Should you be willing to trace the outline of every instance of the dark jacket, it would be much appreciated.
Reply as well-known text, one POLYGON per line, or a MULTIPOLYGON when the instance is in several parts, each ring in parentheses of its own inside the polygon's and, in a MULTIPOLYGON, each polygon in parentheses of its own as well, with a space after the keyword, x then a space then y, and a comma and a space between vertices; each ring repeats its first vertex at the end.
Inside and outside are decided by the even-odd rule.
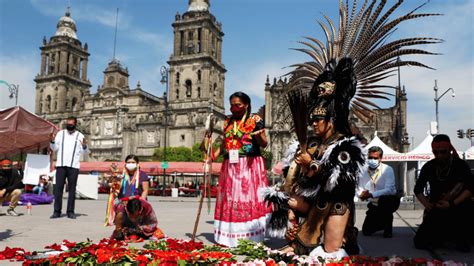
POLYGON ((23 184, 21 180, 22 179, 20 175, 17 170, 13 169, 11 171, 7 170, 0 170, 0 190, 6 189, 6 194, 10 193, 15 189, 22 189, 24 185, 23 184))

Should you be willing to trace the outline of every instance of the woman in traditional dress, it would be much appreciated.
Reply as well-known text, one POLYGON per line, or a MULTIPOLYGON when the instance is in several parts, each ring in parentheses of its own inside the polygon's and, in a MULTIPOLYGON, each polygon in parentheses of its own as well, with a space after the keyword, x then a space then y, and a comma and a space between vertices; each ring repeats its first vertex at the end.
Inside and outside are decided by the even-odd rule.
POLYGON ((221 151, 224 155, 219 181, 219 190, 216 204, 214 228, 215 241, 220 244, 231 247, 235 247, 240 239, 250 239, 256 241, 263 241, 265 234, 266 221, 271 209, 265 204, 260 190, 266 188, 268 184, 264 160, 259 149, 267 145, 263 119, 259 116, 251 113, 251 101, 248 95, 242 92, 236 92, 229 97, 232 115, 225 120, 223 129, 224 133, 224 141, 214 153, 217 157, 221 151))

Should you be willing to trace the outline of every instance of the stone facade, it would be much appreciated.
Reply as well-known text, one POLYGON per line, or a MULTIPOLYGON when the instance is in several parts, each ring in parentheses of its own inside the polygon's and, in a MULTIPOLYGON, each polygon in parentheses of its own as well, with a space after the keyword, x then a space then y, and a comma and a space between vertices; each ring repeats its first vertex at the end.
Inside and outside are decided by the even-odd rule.
MULTIPOLYGON (((190 0, 187 12, 182 15, 176 14, 173 26, 175 38, 174 43, 174 51, 168 62, 169 66, 164 73, 169 96, 158 97, 143 91, 139 82, 134 89, 130 89, 128 69, 115 59, 110 62, 104 72, 103 84, 98 86, 96 93, 90 93, 91 84, 87 78, 88 50, 87 44, 83 45, 76 35, 76 25, 69 10, 59 21, 56 33, 48 42, 45 37, 41 51, 42 58, 40 72, 36 77, 36 113, 62 127, 69 116, 78 117, 78 129, 86 135, 91 153, 86 160, 96 161, 121 160, 129 154, 135 154, 144 159, 151 157, 155 148, 166 146, 183 146, 190 147, 201 140, 204 134, 206 117, 211 111, 221 122, 224 117, 224 84, 226 68, 221 62, 223 33, 220 24, 209 11, 209 0, 190 0)), ((220 129, 222 125, 217 125, 215 129, 220 129)))
MULTIPOLYGON (((370 121, 365 122, 359 119, 353 114, 350 115, 351 124, 354 132, 358 134, 368 143, 373 138, 376 130, 379 138, 392 148, 400 152, 407 152, 409 147, 406 123, 407 97, 404 89, 398 90, 395 96, 395 105, 389 108, 373 110, 374 114, 374 118, 370 121)), ((270 149, 272 152, 272 166, 281 160, 291 141, 297 137, 291 132, 292 123, 291 120, 291 115, 285 99, 285 95, 288 85, 288 79, 273 79, 273 83, 271 83, 267 75, 265 86, 265 125, 268 133, 270 149)))

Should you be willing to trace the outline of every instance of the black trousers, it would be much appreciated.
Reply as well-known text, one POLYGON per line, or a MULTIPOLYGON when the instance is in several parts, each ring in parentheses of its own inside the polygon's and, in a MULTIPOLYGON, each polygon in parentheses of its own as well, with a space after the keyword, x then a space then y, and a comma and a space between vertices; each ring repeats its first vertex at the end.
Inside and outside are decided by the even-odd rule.
POLYGON ((362 233, 365 235, 371 235, 376 232, 382 230, 388 233, 392 233, 393 219, 393 214, 398 208, 400 204, 400 197, 393 195, 379 197, 378 204, 377 206, 370 202, 368 205, 368 209, 366 215, 362 228, 362 233))
POLYGON ((415 247, 421 249, 427 249, 439 247, 444 243, 448 241, 452 241, 458 244, 468 243, 471 231, 472 231, 472 209, 469 202, 465 202, 455 207, 444 210, 435 208, 425 214, 422 223, 419 227, 414 238, 415 247))
POLYGON ((79 172, 79 169, 74 168, 70 167, 57 167, 56 172, 56 183, 54 189, 54 213, 60 214, 62 210, 62 200, 64 188, 65 181, 67 178, 68 186, 68 196, 67 213, 74 213, 75 207, 75 201, 77 181, 79 172))

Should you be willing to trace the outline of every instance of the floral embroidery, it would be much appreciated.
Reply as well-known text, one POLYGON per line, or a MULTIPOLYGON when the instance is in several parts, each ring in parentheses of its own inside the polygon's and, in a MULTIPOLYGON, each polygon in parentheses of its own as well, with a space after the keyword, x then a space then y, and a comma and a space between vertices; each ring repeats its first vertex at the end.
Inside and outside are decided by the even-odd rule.
POLYGON ((229 118, 225 119, 224 126, 225 145, 226 151, 233 149, 237 149, 240 155, 246 155, 252 153, 254 153, 256 148, 251 133, 257 129, 258 127, 257 123, 263 123, 263 120, 257 115, 251 115, 244 123, 240 123, 240 121, 234 121, 229 118), (233 129, 236 124, 237 129, 233 129))

